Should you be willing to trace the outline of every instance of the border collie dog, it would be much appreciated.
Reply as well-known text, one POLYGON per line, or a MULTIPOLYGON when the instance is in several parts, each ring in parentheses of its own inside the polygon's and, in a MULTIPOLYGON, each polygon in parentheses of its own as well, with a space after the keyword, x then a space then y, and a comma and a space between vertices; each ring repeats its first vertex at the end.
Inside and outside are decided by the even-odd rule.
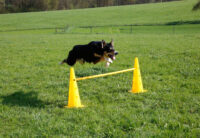
POLYGON ((72 66, 78 61, 82 64, 84 64, 86 62, 95 64, 102 61, 106 61, 106 67, 108 67, 115 59, 115 55, 119 54, 118 53, 114 48, 114 42, 112 39, 110 43, 106 43, 103 39, 102 41, 93 41, 85 45, 75 45, 71 51, 69 51, 68 57, 61 62, 61 64, 66 63, 71 66, 72 66))

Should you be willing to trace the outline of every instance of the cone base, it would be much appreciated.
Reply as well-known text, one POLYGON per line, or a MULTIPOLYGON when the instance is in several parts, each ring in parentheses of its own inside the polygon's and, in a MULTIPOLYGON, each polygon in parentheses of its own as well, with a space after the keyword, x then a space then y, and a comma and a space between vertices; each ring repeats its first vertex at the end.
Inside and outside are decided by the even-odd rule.
POLYGON ((86 106, 83 105, 79 105, 81 106, 64 106, 64 108, 82 108, 86 106))
POLYGON ((143 93, 147 92, 147 90, 139 91, 140 92, 135 92, 131 90, 128 92, 135 93, 143 93))

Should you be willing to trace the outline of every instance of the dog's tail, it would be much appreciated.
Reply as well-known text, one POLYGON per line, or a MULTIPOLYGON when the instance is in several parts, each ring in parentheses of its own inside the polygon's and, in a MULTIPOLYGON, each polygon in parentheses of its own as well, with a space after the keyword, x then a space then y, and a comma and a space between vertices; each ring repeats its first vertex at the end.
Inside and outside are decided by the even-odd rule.
POLYGON ((73 66, 76 62, 76 53, 72 50, 71 50, 68 55, 68 58, 63 60, 60 64, 62 64, 66 63, 71 66, 73 66))

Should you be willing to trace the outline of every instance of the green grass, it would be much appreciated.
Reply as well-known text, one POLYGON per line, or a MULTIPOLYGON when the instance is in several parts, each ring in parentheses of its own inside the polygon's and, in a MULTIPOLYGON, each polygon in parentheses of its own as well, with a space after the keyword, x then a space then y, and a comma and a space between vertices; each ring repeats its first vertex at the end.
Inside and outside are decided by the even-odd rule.
MULTIPOLYGON (((133 27, 132 35, 127 28, 104 28, 97 30, 91 34, 86 30, 73 29, 72 32, 59 34, 54 29, 44 30, 35 30, 4 32, 0 32, 0 132, 0 137, 100 137, 200 137, 200 112, 199 108, 200 104, 200 63, 200 51, 199 47, 200 41, 200 30, 199 24, 194 25, 185 25, 175 26, 175 31, 173 31, 173 26, 141 26, 133 27), (69 75, 69 67, 66 65, 62 66, 57 64, 66 56, 73 45, 87 43, 92 40, 103 40, 110 41, 112 37, 115 41, 115 47, 119 54, 116 60, 109 68, 105 68, 104 63, 79 65, 75 64, 76 77, 78 77, 109 72, 125 69, 133 67, 135 56, 139 58, 144 88, 148 90, 148 93, 138 94, 134 94, 127 92, 131 89, 132 77, 132 72, 125 73, 107 77, 82 81, 78 82, 79 91, 82 104, 87 107, 79 109, 69 109, 63 108, 67 103, 69 75), (105 33, 101 34, 102 29, 105 33)), ((150 4, 91 9, 63 11, 0 15, 0 28, 6 30, 19 28, 24 29, 29 28, 61 26, 65 24, 63 14, 75 18, 65 23, 80 25, 92 24, 91 15, 94 15, 93 11, 105 14, 105 19, 113 16, 113 12, 105 12, 115 10, 122 14, 123 21, 114 17, 110 22, 97 22, 94 24, 123 24, 126 20, 129 24, 134 20, 138 23, 166 23, 176 21, 180 21, 184 17, 184 21, 197 20, 199 16, 196 11, 195 13, 189 11, 195 1, 182 1, 159 4, 150 4), (162 6, 167 7, 172 10, 170 5, 175 7, 179 4, 177 14, 187 8, 189 13, 182 15, 178 15, 176 19, 174 14, 169 14, 167 18, 161 16, 161 10, 162 6), (120 9, 128 11, 131 10, 140 13, 138 17, 131 14, 125 17, 125 11, 121 13, 120 9), (151 17, 147 16, 147 11, 156 11, 158 20, 154 21, 151 17), (87 12, 88 18, 87 22, 79 22, 85 12, 87 12), (40 16, 45 14, 46 20, 40 16), (28 20, 24 22, 28 18, 32 19, 32 23, 28 20), (134 16, 134 19, 127 18, 129 16, 134 16)), ((99 20, 104 18, 102 14, 99 20)))
POLYGON ((14 14, 8 14, 0 15, 0 30, 12 30, 19 29, 40 28, 48 28, 63 27, 67 25, 74 26, 105 25, 109 25, 140 24, 146 24, 165 23, 179 21, 195 21, 200 19, 200 11, 194 12, 192 10, 193 5, 198 1, 196 0, 185 0, 181 1, 171 2, 165 3, 147 4, 133 5, 129 6, 107 7, 100 8, 73 10, 41 12, 24 13, 14 14))

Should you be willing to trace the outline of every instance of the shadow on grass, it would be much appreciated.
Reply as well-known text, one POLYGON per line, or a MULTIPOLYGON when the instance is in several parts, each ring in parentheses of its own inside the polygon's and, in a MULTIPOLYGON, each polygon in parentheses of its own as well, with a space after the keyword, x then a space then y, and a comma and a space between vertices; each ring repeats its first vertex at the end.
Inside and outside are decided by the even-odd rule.
POLYGON ((169 22, 164 25, 178 25, 191 24, 200 24, 200 20, 195 20, 193 21, 179 21, 169 22))
POLYGON ((76 76, 78 77, 82 77, 94 75, 101 74, 108 72, 108 69, 106 68, 98 67, 95 67, 88 69, 76 70, 76 76))
POLYGON ((38 93, 33 91, 29 92, 18 91, 6 96, 2 96, 3 102, 2 100, 2 104, 12 106, 20 106, 29 107, 38 108, 42 108, 47 104, 49 104, 42 101, 43 100, 38 99, 38 93))

